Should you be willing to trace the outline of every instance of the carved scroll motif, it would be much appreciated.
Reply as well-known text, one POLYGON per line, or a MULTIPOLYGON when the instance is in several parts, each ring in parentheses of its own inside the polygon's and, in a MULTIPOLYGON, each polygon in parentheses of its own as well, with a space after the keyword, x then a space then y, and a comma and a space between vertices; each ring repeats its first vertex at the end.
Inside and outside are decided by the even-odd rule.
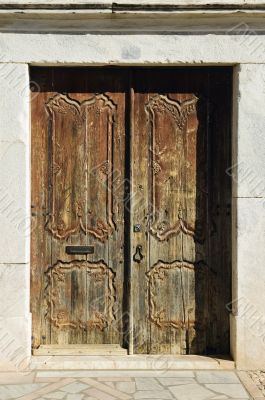
POLYGON ((114 311, 114 306, 116 299, 116 291, 114 283, 115 273, 103 262, 94 263, 87 261, 75 260, 69 263, 59 261, 47 270, 46 275, 46 286, 45 290, 46 308, 46 318, 49 318, 52 324, 59 329, 70 327, 74 329, 83 329, 87 330, 96 328, 102 330, 106 329, 115 320, 114 311), (89 307, 93 309, 91 318, 87 320, 80 318, 71 318, 71 311, 69 305, 69 281, 70 282, 72 273, 83 274, 81 279, 85 279, 85 274, 92 284, 101 286, 102 295, 100 299, 87 299, 87 302, 84 302, 84 307, 89 307), (104 312, 98 308, 104 306, 104 312))
MULTIPOLYGON (((183 318, 173 319, 168 316, 163 303, 162 304, 163 308, 159 308, 159 301, 161 294, 161 285, 167 284, 168 280, 173 279, 171 273, 177 272, 181 274, 186 270, 193 271, 195 278, 195 271, 204 274, 206 266, 202 263, 194 263, 196 264, 180 261, 176 261, 169 263, 160 261, 152 267, 146 274, 149 290, 149 317, 150 321, 160 328, 163 329, 170 327, 177 329, 190 329, 202 325, 202 321, 195 321, 195 310, 190 307, 185 312, 185 306, 183 305, 183 318)), ((183 293, 179 293, 180 304, 183 303, 183 293)), ((181 291, 185 290, 182 286, 181 291)), ((165 299, 160 300, 163 302, 165 299)))
POLYGON ((116 105, 104 94, 97 95, 81 103, 71 99, 66 95, 58 94, 46 104, 50 122, 50 161, 49 165, 50 207, 50 215, 46 225, 48 230, 58 239, 66 239, 71 235, 82 231, 90 234, 101 241, 105 241, 112 233, 115 228, 112 205, 113 201, 112 168, 113 164, 112 155, 114 123, 116 112, 116 105))
POLYGON ((198 123, 196 111, 197 97, 193 95, 190 99, 181 102, 173 100, 166 96, 158 94, 151 98, 146 107, 146 111, 148 115, 150 146, 150 151, 149 153, 151 170, 150 189, 151 196, 150 200, 151 208, 150 213, 151 217, 150 226, 150 232, 160 241, 166 240, 180 232, 193 237, 199 241, 201 235, 196 226, 196 147, 198 123))

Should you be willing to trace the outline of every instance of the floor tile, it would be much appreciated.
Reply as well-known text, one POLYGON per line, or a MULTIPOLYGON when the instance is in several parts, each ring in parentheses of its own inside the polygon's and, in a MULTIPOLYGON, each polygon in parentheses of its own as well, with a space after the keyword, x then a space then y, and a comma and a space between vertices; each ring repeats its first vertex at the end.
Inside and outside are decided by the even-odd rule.
POLYGON ((163 390, 163 386, 154 378, 135 378, 136 384, 136 389, 139 390, 163 390))
POLYGON ((172 395, 166 390, 160 391, 154 390, 156 391, 150 390, 145 390, 143 391, 137 391, 134 395, 134 399, 138 400, 143 399, 153 399, 166 400, 173 399, 172 395))
POLYGON ((83 400, 98 400, 94 397, 88 396, 90 397, 85 397, 85 399, 83 400))
POLYGON ((106 393, 96 388, 91 388, 85 391, 86 394, 95 398, 99 400, 117 400, 117 397, 114 397, 109 394, 106 393))
POLYGON ((239 379, 234 371, 198 371, 197 373, 196 371, 196 376, 199 383, 240 383, 239 379))
POLYGON ((0 400, 246 400, 250 398, 243 385, 239 380, 236 373, 232 371, 143 371, 139 370, 133 371, 120 371, 116 370, 110 371, 71 371, 67 370, 59 371, 47 371, 37 371, 24 377, 20 377, 16 374, 0 374, 0 400), (15 384, 11 384, 11 377, 15 377, 15 384), (5 384, 1 385, 1 379, 5 384))
POLYGON ((85 396, 84 394, 78 394, 74 393, 76 394, 68 394, 66 398, 66 400, 83 400, 85 396))
POLYGON ((98 400, 94 397, 92 397, 88 396, 90 397, 85 397, 85 399, 83 400, 98 400))
POLYGON ((27 395, 21 397, 20 400, 39 400, 39 398, 44 397, 48 394, 54 392, 59 391, 60 388, 74 382, 71 378, 63 378, 65 379, 60 379, 56 382, 42 385, 39 389, 35 390, 31 393, 27 395))
POLYGON ((181 385, 169 387, 169 389, 173 395, 174 395, 177 400, 203 400, 212 399, 212 397, 216 395, 215 393, 211 391, 196 383, 197 384, 193 384, 181 385))
POLYGON ((248 399, 249 397, 248 393, 246 391, 241 384, 206 384, 205 386, 209 389, 221 394, 224 394, 234 399, 244 399, 242 398, 248 399))
POLYGON ((117 382, 116 385, 116 389, 122 392, 130 394, 135 393, 136 389, 136 385, 135 382, 117 382))
POLYGON ((157 378, 160 383, 165 386, 169 386, 180 385, 196 383, 196 380, 193 378, 187 378, 169 377, 163 377, 161 378, 157 378))
POLYGON ((42 387, 43 384, 21 384, 19 385, 1 385, 0 388, 0 400, 11 400, 16 399, 27 394, 29 394, 38 389, 42 387))
POLYGON ((101 382, 108 386, 114 389, 115 389, 115 385, 114 382, 106 381, 108 382, 105 381, 103 382, 101 382))
POLYGON ((131 397, 125 393, 112 388, 108 386, 101 382, 96 381, 98 380, 88 378, 84 378, 83 377, 82 382, 86 383, 92 387, 94 387, 104 393, 106 393, 121 400, 129 400, 131 397))
POLYGON ((74 393, 79 393, 84 390, 88 388, 89 386, 83 383, 77 381, 77 382, 72 383, 61 388, 62 391, 69 393, 76 394, 74 393))
POLYGON ((48 399, 59 399, 59 400, 64 398, 65 396, 65 392, 60 391, 56 391, 56 392, 49 393, 45 395, 45 398, 48 399))

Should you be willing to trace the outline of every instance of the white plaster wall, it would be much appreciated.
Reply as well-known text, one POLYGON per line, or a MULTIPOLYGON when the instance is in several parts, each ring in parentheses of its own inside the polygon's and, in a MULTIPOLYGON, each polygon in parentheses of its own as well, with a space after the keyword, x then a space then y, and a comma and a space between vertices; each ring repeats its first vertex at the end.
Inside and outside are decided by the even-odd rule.
MULTIPOLYGON (((229 172, 234 181, 233 200, 234 222, 233 231, 234 256, 233 269, 234 282, 233 286, 234 310, 231 320, 232 333, 231 337, 232 351, 237 363, 238 368, 263 368, 265 364, 265 322, 263 327, 265 296, 265 285, 263 267, 265 256, 264 236, 265 230, 265 191, 264 187, 265 165, 265 145, 263 132, 265 125, 265 35, 252 36, 251 44, 244 35, 183 35, 119 34, 87 35, 1 33, 0 38, 0 155, 1 159, 0 180, 0 222, 1 226, 0 249, 0 343, 4 343, 7 337, 15 341, 26 359, 30 354, 31 326, 29 308, 29 260, 30 176, 30 110, 28 89, 29 85, 28 64, 43 65, 101 65, 106 64, 129 65, 157 64, 174 65, 222 65, 241 64, 235 69, 234 130, 234 164, 229 172), (254 319, 248 312, 249 308, 254 309, 254 319)), ((8 351, 4 352, 0 344, 0 369, 17 368, 8 351)))
POLYGON ((30 134, 29 113, 29 81, 28 66, 24 64, 0 64, 0 86, 1 90, 0 103, 0 161, 1 165, 0 174, 0 224, 1 228, 0 241, 0 369, 23 369, 30 355, 31 329, 31 319, 29 306, 30 292, 30 269, 29 265, 30 235, 30 134))

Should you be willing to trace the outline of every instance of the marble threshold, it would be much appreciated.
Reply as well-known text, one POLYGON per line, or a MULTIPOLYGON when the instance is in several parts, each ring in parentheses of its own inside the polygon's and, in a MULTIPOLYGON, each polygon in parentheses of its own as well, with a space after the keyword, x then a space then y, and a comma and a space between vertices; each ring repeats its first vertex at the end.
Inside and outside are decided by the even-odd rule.
POLYGON ((119 370, 117 371, 126 370, 143 370, 158 371, 191 370, 231 370, 235 368, 235 363, 230 358, 209 356, 185 355, 176 356, 172 355, 136 355, 114 356, 49 356, 34 356, 31 358, 30 369, 35 370, 119 370))

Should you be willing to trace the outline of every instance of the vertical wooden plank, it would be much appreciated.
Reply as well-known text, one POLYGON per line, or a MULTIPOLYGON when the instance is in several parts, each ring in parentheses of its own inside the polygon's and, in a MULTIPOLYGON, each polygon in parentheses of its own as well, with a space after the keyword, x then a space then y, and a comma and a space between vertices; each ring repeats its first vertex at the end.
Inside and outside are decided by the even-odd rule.
POLYGON ((128 221, 130 225, 129 229, 127 230, 129 237, 125 238, 128 243, 128 249, 129 257, 128 256, 129 265, 126 267, 129 268, 129 272, 128 276, 129 280, 129 325, 129 355, 134 355, 134 311, 135 293, 134 286, 135 282, 134 271, 134 262, 133 255, 131 251, 134 247, 133 239, 134 231, 133 227, 134 223, 134 214, 132 213, 133 205, 132 206, 134 189, 133 185, 134 179, 134 161, 135 133, 134 129, 135 117, 135 102, 133 80, 133 73, 130 68, 129 73, 128 84, 129 82, 128 89, 129 93, 127 106, 129 114, 129 130, 128 134, 130 138, 128 141, 128 145, 127 152, 126 156, 130 158, 129 163, 127 163, 128 178, 129 180, 128 184, 129 188, 128 196, 128 200, 125 205, 128 217, 128 221))
POLYGON ((133 257, 132 266, 132 285, 134 332, 134 353, 150 353, 151 340, 150 323, 148 315, 149 297, 147 273, 149 269, 150 250, 148 238, 149 210, 149 176, 150 172, 149 157, 149 138, 146 133, 147 123, 146 124, 147 116, 145 106, 149 97, 149 93, 144 86, 148 83, 143 84, 146 77, 144 73, 135 70, 133 76, 134 97, 133 114, 134 123, 133 127, 132 166, 133 173, 131 202, 132 214, 131 224, 132 240, 132 253, 133 257), (138 224, 140 228, 138 232, 137 228, 138 224))
POLYGON ((48 167, 50 171, 50 194, 52 203, 50 212, 51 218, 47 225, 47 234, 52 236, 52 264, 49 275, 48 288, 52 294, 51 343, 66 344, 73 344, 85 341, 86 333, 80 322, 86 320, 86 310, 81 306, 86 298, 85 270, 78 261, 85 260, 85 256, 75 255, 66 255, 65 250, 65 245, 85 245, 86 241, 85 235, 80 228, 80 220, 85 220, 85 158, 85 128, 81 121, 81 112, 80 103, 82 99, 79 88, 85 85, 85 75, 81 72, 78 77, 73 71, 53 68, 52 72, 53 80, 52 85, 54 93, 46 107, 48 108, 50 128, 49 132, 50 138, 50 163, 48 167), (57 279, 57 271, 62 273, 62 281, 57 279), (64 263, 59 264, 59 260, 64 263))
POLYGON ((33 339, 32 347, 36 348, 43 343, 50 342, 50 324, 45 316, 49 312, 45 306, 45 301, 43 288, 45 287, 44 275, 46 267, 51 261, 51 243, 50 238, 45 235, 45 223, 47 219, 48 212, 48 181, 47 160, 48 154, 47 150, 48 146, 47 136, 43 127, 47 115, 43 112, 42 103, 48 100, 49 94, 47 90, 50 85, 51 79, 51 75, 41 73, 37 76, 32 74, 32 79, 40 83, 41 93, 32 92, 31 109, 31 125, 32 129, 31 162, 32 195, 31 200, 32 221, 31 226, 31 295, 30 300, 33 317, 32 333, 33 339), (43 306, 40 313, 40 304, 44 305, 43 306))

